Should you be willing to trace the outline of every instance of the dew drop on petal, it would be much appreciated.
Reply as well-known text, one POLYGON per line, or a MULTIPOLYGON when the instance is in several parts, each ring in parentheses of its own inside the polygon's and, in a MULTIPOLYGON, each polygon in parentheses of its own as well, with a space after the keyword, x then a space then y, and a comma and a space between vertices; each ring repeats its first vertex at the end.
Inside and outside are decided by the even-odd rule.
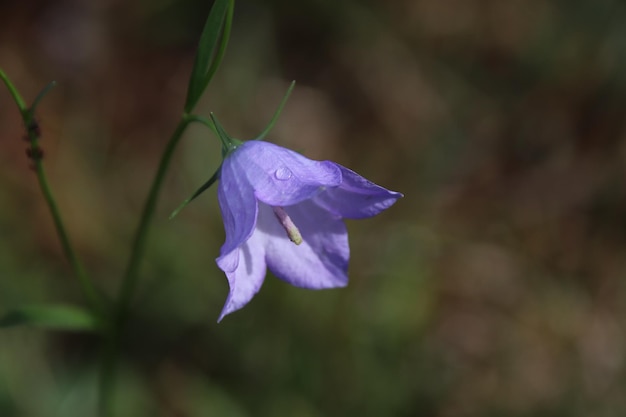
POLYGON ((274 174, 275 178, 279 180, 288 180, 292 177, 292 173, 288 168, 282 167, 276 170, 274 174))

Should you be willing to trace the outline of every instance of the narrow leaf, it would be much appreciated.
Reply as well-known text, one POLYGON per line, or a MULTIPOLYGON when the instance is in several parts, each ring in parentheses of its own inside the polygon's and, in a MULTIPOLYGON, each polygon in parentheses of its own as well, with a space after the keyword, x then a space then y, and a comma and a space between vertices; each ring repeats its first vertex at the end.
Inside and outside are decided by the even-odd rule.
POLYGON ((295 86, 295 80, 291 82, 291 83, 286 93, 278 107, 272 118, 267 126, 261 134, 252 140, 263 140, 271 130, 274 126, 278 119, 291 93, 295 86))
POLYGON ((224 56, 229 39, 232 26, 232 22, 234 11, 234 1, 230 1, 225 20, 219 47, 205 75, 198 99, 207 87, 219 67, 224 56))
POLYGON ((185 112, 190 112, 196 104, 208 84, 207 75, 212 67, 212 63, 218 58, 217 61, 221 60, 225 49, 224 38, 224 29, 230 30, 230 22, 223 24, 227 13, 232 21, 232 12, 228 12, 228 8, 233 9, 233 0, 216 0, 213 5, 209 14, 202 32, 189 83, 185 107, 185 112), (222 44, 218 44, 222 37, 222 44))
POLYGON ((89 312, 79 308, 71 306, 59 305, 34 305, 32 306, 24 306, 7 312, 4 316, 0 318, 0 328, 12 327, 23 325, 33 326, 56 330, 89 331, 93 331, 97 330, 98 324, 97 319, 89 312))
POLYGON ((175 210, 172 213, 169 217, 170 220, 177 216, 180 211, 187 205, 216 182, 219 178, 220 173, 221 169, 221 164, 220 166, 207 182, 202 185, 192 196, 187 199, 175 210))
POLYGON ((210 117, 216 129, 217 133, 220 138, 222 142, 227 144, 230 143, 231 139, 221 124, 217 119, 215 115, 211 112, 210 117))
POLYGON ((32 113, 34 113, 37 107, 40 102, 50 91, 53 88, 57 85, 56 81, 52 81, 42 89, 33 102, 29 110, 32 113))

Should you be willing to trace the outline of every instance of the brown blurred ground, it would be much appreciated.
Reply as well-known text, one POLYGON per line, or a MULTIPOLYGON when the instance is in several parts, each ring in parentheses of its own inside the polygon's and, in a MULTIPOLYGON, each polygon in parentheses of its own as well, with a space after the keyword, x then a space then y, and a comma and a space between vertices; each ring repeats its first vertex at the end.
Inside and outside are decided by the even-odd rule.
MULTIPOLYGON (((213 262, 224 236, 214 191, 207 193, 171 223, 166 215, 213 173, 220 159, 217 140, 201 127, 193 127, 181 144, 161 202, 136 310, 138 315, 125 350, 124 393, 120 406, 128 415, 219 416, 618 416, 626 414, 624 344, 626 209, 625 168, 626 6, 620 1, 477 0, 307 1, 239 1, 232 40, 223 66, 196 112, 215 112, 231 134, 250 139, 264 127, 292 78, 299 82, 270 140, 318 159, 334 159, 380 184, 406 194, 396 206, 376 219, 351 223, 351 285, 345 290, 314 292, 293 289, 269 276, 259 296, 246 308, 218 325, 214 323, 226 295, 226 281, 213 262)), ((60 84, 41 106, 46 165, 73 239, 98 282, 112 294, 123 267, 131 234, 161 151, 180 114, 197 39, 209 7, 204 1, 0 1, 0 64, 28 99, 53 78, 60 84)), ((0 107, 0 309, 40 301, 82 302, 61 252, 25 156, 17 110, 2 89, 0 107)), ((74 335, 51 336, 32 330, 5 330, 0 343, 0 416, 88 415, 93 405, 93 378, 97 339, 74 335)))

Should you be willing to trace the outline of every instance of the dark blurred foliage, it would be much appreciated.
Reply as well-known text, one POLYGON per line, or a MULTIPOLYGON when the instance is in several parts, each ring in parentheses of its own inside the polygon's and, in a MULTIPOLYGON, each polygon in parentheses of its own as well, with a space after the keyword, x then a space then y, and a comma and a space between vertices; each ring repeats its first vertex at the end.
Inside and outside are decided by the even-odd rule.
MULTIPOLYGON (((224 64, 196 111, 207 116, 213 110, 231 134, 244 139, 261 132, 292 78, 299 82, 270 140, 318 159, 333 159, 406 197, 377 219, 349 223, 352 252, 349 288, 318 292, 292 288, 269 275, 261 292, 247 308, 215 323, 227 293, 227 281, 214 262, 224 235, 214 190, 203 195, 172 222, 166 216, 213 172, 219 162, 219 143, 204 127, 193 127, 182 141, 162 197, 123 352, 118 401, 120 416, 618 416, 626 414, 625 330, 626 162, 626 4, 617 0, 462 0, 322 1, 238 1, 232 39, 224 64)), ((197 0, 79 1, 0 1, 0 64, 29 100, 53 78, 60 83, 39 108, 46 166, 73 239, 91 274, 113 296, 130 246, 130 239, 159 157, 181 111, 196 44, 211 3, 197 0)), ((84 303, 62 253, 26 157, 18 111, 2 89, 0 107, 0 313, 17 305, 44 302, 84 303)), ((0 341, 0 416, 87 416, 93 414, 99 341, 95 337, 67 333, 53 334, 31 329, 3 330, 0 341)))

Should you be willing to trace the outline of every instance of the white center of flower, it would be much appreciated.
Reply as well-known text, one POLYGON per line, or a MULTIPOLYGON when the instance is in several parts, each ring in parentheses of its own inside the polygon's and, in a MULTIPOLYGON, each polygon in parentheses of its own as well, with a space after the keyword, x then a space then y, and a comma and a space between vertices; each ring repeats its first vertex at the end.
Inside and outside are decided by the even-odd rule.
POLYGON ((279 222, 285 230, 290 240, 297 245, 301 244, 303 240, 300 232, 287 213, 282 207, 276 206, 272 206, 273 210, 279 222))

